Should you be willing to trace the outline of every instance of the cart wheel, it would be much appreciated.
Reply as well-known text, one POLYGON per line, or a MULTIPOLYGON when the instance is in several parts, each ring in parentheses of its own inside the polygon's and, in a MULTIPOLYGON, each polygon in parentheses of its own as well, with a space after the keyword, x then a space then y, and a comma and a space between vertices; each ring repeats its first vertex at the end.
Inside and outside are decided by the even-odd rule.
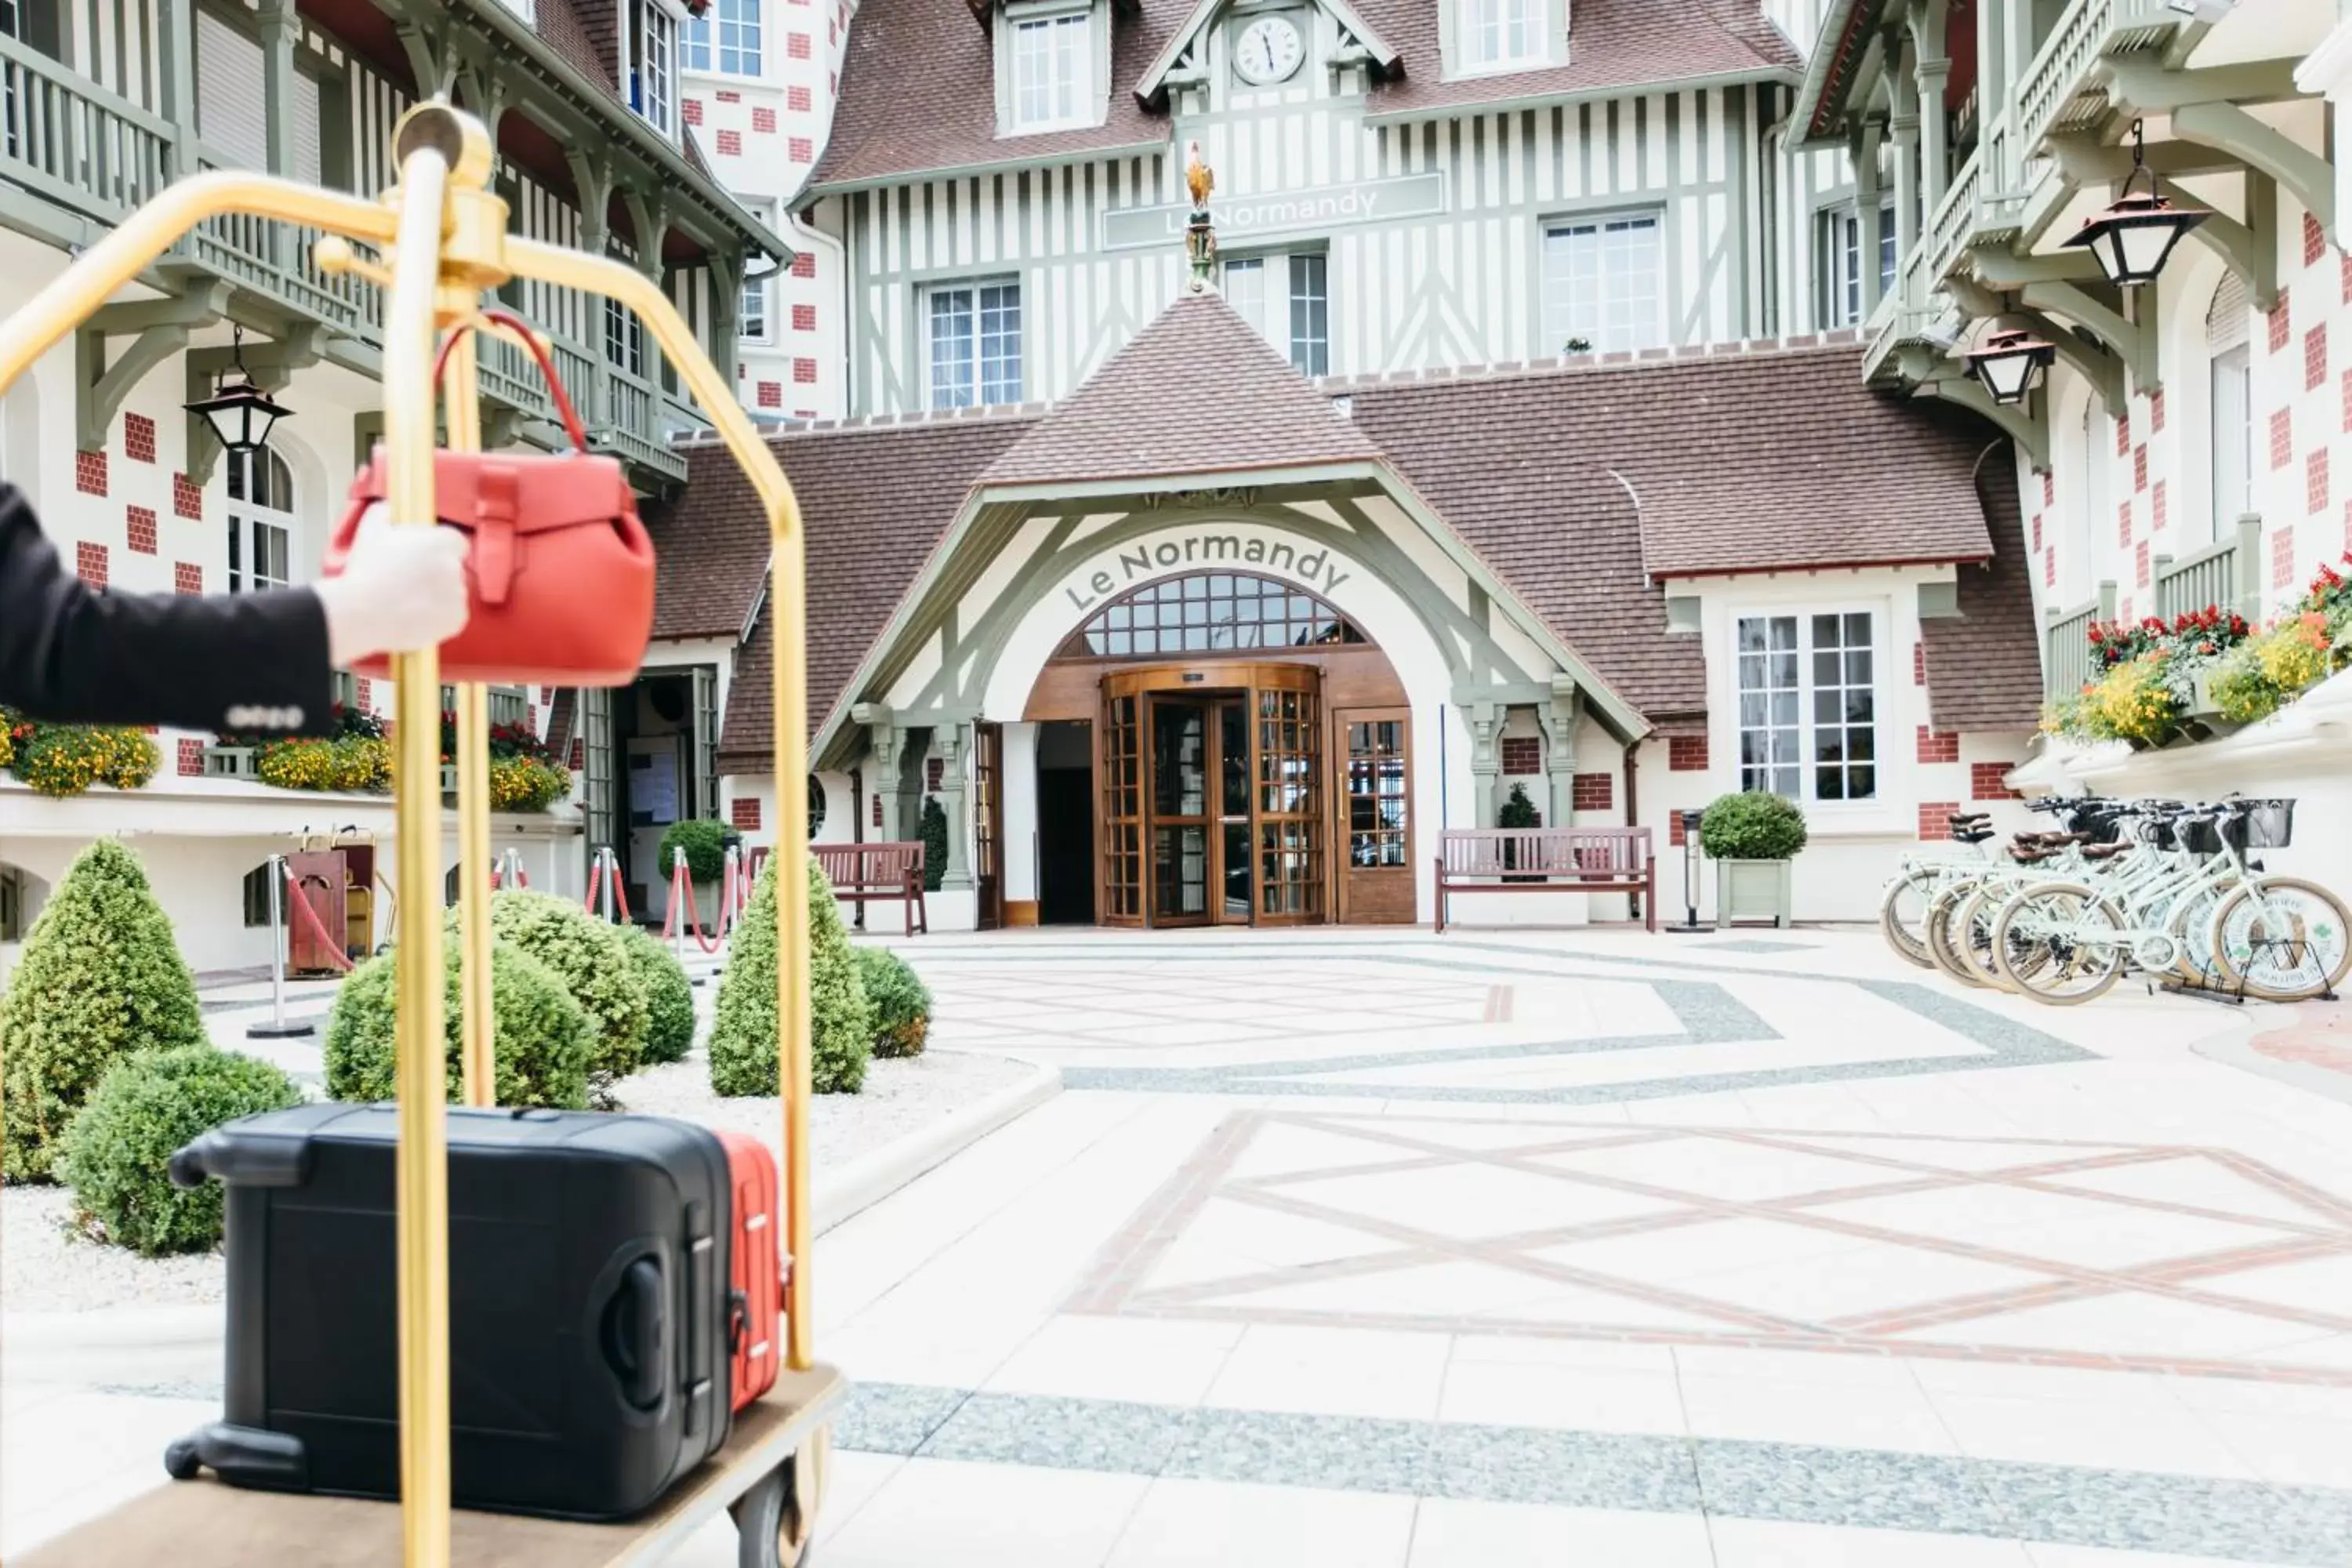
POLYGON ((739 1568, 803 1568, 809 1561, 816 1511, 822 1498, 830 1445, 829 1429, 821 1429, 796 1453, 730 1507, 739 1535, 739 1568))
POLYGON ((172 1441, 167 1447, 164 1458, 164 1468, 173 1479, 184 1481, 194 1479, 202 1468, 195 1440, 192 1437, 184 1437, 172 1441))

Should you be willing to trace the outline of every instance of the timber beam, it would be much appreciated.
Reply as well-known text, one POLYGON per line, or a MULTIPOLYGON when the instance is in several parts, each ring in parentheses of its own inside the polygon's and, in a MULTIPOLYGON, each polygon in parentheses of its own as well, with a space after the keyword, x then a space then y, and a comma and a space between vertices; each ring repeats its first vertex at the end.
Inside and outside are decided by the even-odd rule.
POLYGON ((225 279, 191 284, 182 295, 103 306, 76 334, 76 436, 79 450, 104 450, 114 417, 133 386, 173 355, 184 351, 194 331, 215 324, 227 311, 231 288, 225 279), (108 340, 112 335, 133 335, 133 342, 119 354, 109 355, 108 340))
POLYGON ((2331 233, 2335 226, 2335 172, 2327 160, 2260 121, 2236 103, 2201 100, 2184 104, 2172 112, 2171 126, 2177 137, 2229 153, 2248 167, 2277 182, 2331 233))

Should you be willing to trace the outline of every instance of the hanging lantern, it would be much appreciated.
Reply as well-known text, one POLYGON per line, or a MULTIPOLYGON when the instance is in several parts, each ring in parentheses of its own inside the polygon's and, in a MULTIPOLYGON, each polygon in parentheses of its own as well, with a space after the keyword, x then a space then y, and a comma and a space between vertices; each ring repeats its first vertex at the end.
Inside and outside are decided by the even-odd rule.
POLYGON ((2039 386, 2056 355, 2056 346, 2020 328, 1994 331, 1982 344, 1962 356, 1965 363, 1997 405, 2016 405, 2039 386))
POLYGON ((241 351, 243 327, 236 328, 233 342, 234 363, 231 370, 217 378, 214 396, 184 405, 186 412, 203 416, 226 452, 232 454, 249 453, 264 447, 276 420, 290 416, 291 411, 275 403, 243 367, 241 351))
POLYGON ((2136 120, 2132 126, 2134 165, 2116 201, 2086 222, 2076 235, 2063 243, 2068 247, 2088 248, 2109 280, 2119 287, 2134 287, 2155 279, 2180 238, 2211 215, 2204 209, 2178 206, 2157 193, 2154 174, 2145 168, 2142 123, 2136 120), (2134 194, 2133 184, 2145 176, 2145 194, 2134 194))

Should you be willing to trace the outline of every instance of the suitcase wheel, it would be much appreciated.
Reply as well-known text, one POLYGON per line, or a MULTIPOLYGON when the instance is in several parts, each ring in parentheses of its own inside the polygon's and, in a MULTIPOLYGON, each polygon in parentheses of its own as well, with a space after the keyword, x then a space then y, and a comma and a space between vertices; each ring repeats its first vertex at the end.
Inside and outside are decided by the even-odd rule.
POLYGON ((811 1544, 803 1534, 797 1549, 789 1541, 801 1522, 792 1490, 790 1462, 767 1474, 730 1508, 737 1528, 739 1543, 738 1568, 803 1568, 811 1561, 811 1544))
POLYGON ((173 1440, 167 1447, 164 1457, 164 1468, 172 1479, 183 1481, 195 1479, 202 1468, 196 1443, 193 1436, 173 1440))

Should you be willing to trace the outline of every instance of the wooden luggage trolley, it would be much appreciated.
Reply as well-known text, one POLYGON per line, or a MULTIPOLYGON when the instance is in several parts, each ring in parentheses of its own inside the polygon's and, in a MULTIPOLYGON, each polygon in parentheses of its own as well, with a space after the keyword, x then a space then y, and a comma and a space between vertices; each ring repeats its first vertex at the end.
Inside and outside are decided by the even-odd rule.
MULTIPOLYGON (((821 1500, 832 1413, 846 1385, 812 1356, 809 992, 806 880, 786 874, 779 883, 779 1040, 788 1279, 784 1368, 772 1392, 737 1415, 728 1444, 645 1517, 610 1526, 451 1510, 450 1355, 444 984, 438 900, 407 897, 397 901, 397 1204, 400 1504, 242 1489, 211 1480, 170 1483, 16 1559, 17 1568, 110 1568, 148 1562, 193 1568, 271 1563, 447 1568, 454 1563, 556 1568, 656 1562, 722 1510, 735 1516, 744 1568, 795 1563, 806 1547, 821 1500)), ((440 388, 449 449, 480 449, 475 332, 514 332, 483 318, 484 294, 520 277, 616 300, 641 318, 750 478, 768 513, 772 542, 774 763, 782 809, 778 847, 791 867, 807 855, 803 542, 797 505, 777 461, 659 286, 626 264, 508 235, 506 205, 491 190, 492 148, 479 121, 437 100, 410 109, 394 132, 399 183, 375 202, 257 174, 215 171, 178 182, 142 208, 0 325, 0 391, 198 225, 233 214, 316 228, 321 268, 370 279, 383 287, 384 433, 391 521, 435 525, 436 336, 456 333, 440 388)), ((457 693, 463 1093, 473 1106, 492 1101, 487 688, 468 682, 457 693)), ((440 884, 439 653, 396 658, 395 882, 411 892, 440 884)))

